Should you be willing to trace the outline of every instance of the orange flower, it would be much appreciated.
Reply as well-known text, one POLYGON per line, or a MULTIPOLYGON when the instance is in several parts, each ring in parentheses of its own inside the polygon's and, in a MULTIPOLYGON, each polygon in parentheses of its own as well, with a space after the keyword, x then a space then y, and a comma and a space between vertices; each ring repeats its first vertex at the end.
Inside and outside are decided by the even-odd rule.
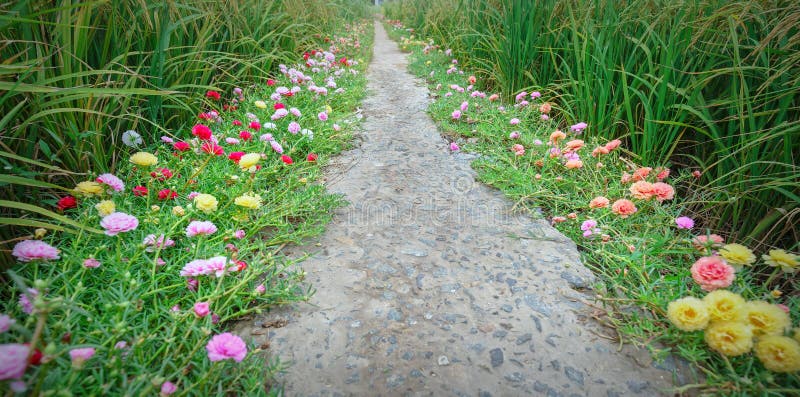
POLYGON ((550 104, 546 102, 539 106, 539 111, 544 114, 548 114, 552 109, 550 104))
POLYGON ((573 212, 567 215, 567 218, 572 219, 576 219, 577 217, 577 213, 573 212))
POLYGON ((670 169, 668 168, 664 168, 666 169, 660 170, 657 174, 656 179, 659 181, 661 181, 667 178, 670 174, 670 169))
POLYGON ((608 154, 610 151, 610 150, 603 146, 598 146, 593 150, 591 154, 593 157, 597 157, 600 155, 608 154))
POLYGON ((653 184, 645 181, 639 181, 632 184, 629 189, 631 193, 634 198, 639 199, 646 200, 651 198, 655 194, 653 184))
POLYGON ((552 220, 553 223, 561 223, 566 221, 567 220, 565 217, 561 216, 555 216, 557 217, 553 217, 552 220))
POLYGON ((626 183, 630 182, 632 178, 631 175, 626 172, 622 175, 621 179, 621 183, 626 183))
POLYGON ((622 142, 618 139, 614 139, 606 144, 604 147, 609 152, 615 149, 620 146, 622 142))
POLYGON ((652 191, 655 196, 657 201, 662 202, 666 200, 671 200, 674 196, 674 191, 673 187, 668 184, 661 182, 657 182, 652 185, 652 191))
POLYGON ((475 76, 474 75, 470 75, 468 79, 469 84, 475 84, 477 80, 475 76))
POLYGON ((603 208, 607 207, 610 202, 611 201, 607 198, 602 196, 598 196, 596 197, 590 201, 589 206, 591 208, 603 208))
POLYGON ((584 142, 583 140, 575 139, 577 140, 572 140, 566 143, 566 146, 569 151, 576 151, 580 149, 584 146, 584 142))
POLYGON ((638 210, 633 202, 629 200, 625 199, 619 199, 612 204, 612 212, 618 215, 622 218, 626 218, 634 213, 638 210))
POLYGON ((636 181, 644 180, 649 174, 652 170, 652 168, 648 167, 642 167, 633 172, 633 180, 636 181))
POLYGON ((584 163, 580 160, 568 160, 565 164, 566 168, 571 169, 582 168, 584 163))
POLYGON ((488 97, 489 101, 492 102, 496 101, 501 97, 497 94, 493 94, 488 97))
POLYGON ((552 133, 550 137, 550 142, 554 143, 555 144, 560 140, 566 138, 566 134, 560 130, 557 129, 557 130, 552 133))

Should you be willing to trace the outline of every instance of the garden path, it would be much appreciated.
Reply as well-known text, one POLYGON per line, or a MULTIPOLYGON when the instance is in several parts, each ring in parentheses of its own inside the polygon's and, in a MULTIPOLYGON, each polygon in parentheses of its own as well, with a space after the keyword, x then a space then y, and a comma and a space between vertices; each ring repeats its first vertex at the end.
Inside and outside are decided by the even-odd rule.
POLYGON ((259 343, 270 342, 270 352, 292 365, 281 379, 287 395, 324 396, 358 395, 369 396, 410 395, 506 396, 519 395, 577 396, 659 395, 672 386, 672 373, 654 367, 646 352, 620 346, 601 336, 610 332, 592 322, 593 308, 583 303, 592 298, 579 291, 592 283, 592 274, 581 264, 575 245, 543 221, 511 213, 512 204, 502 194, 476 182, 467 154, 452 154, 425 111, 429 97, 424 84, 406 72, 407 60, 377 23, 374 56, 368 71, 370 93, 363 105, 363 132, 360 146, 341 155, 328 170, 327 188, 346 197, 352 204, 339 210, 319 243, 319 251, 301 264, 316 292, 309 303, 279 309, 253 321, 239 325, 242 335, 251 335, 259 343))

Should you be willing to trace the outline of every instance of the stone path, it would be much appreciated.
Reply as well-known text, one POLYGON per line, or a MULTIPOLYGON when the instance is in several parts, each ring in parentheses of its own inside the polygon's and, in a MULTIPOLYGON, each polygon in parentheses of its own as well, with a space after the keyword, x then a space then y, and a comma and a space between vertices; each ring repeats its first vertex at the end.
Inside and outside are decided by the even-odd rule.
POLYGON ((590 283, 593 275, 581 265, 575 245, 543 221, 510 213, 511 205, 500 193, 475 182, 467 154, 451 154, 425 111, 428 99, 425 86, 406 72, 406 58, 376 23, 375 54, 368 72, 370 94, 363 105, 365 119, 361 146, 342 155, 328 171, 330 191, 344 194, 352 204, 340 210, 320 241, 319 252, 301 264, 316 292, 310 303, 281 309, 239 327, 243 335, 252 334, 258 344, 269 340, 271 352, 292 365, 281 380, 287 396, 395 396, 512 396, 516 395, 583 396, 651 395, 668 394, 673 374, 653 367, 646 352, 624 349, 599 335, 610 332, 590 323, 591 307, 579 303, 591 298, 577 291, 590 283))

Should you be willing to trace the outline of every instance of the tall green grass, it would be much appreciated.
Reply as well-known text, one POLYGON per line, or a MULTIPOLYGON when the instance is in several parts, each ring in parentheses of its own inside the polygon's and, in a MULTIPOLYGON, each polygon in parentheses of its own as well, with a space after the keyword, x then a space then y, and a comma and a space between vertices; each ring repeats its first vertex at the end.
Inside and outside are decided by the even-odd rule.
POLYGON ((700 182, 682 187, 692 196, 691 209, 703 218, 706 226, 730 231, 731 237, 759 247, 780 241, 794 245, 800 238, 797 226, 800 211, 800 170, 796 164, 800 149, 800 39, 797 26, 800 21, 800 4, 789 1, 619 1, 543 0, 534 4, 521 0, 396 0, 385 3, 384 14, 453 49, 454 56, 482 74, 508 101, 517 91, 535 89, 549 93, 566 124, 584 120, 591 125, 586 134, 609 138, 624 137, 640 163, 670 165, 674 168, 696 168, 704 172, 700 182))

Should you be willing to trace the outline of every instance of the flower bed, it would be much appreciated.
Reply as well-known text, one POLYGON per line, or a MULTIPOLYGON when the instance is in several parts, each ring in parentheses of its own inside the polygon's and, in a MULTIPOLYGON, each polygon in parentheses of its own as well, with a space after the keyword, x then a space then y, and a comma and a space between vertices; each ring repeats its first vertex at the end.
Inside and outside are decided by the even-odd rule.
MULTIPOLYGON (((312 292, 299 284, 305 275, 279 254, 281 246, 320 233, 341 198, 327 193, 321 178, 321 163, 346 146, 356 118, 353 113, 365 90, 364 70, 371 40, 371 24, 363 23, 349 26, 334 38, 321 38, 317 50, 306 52, 296 66, 281 66, 280 75, 265 86, 237 89, 230 93, 206 92, 203 99, 207 107, 189 131, 178 131, 142 148, 134 148, 115 174, 92 175, 54 203, 67 219, 52 231, 42 230, 11 244, 16 263, 10 268, 0 319, 0 381, 4 389, 33 395, 54 393, 88 395, 268 395, 271 374, 281 366, 276 362, 267 362, 263 349, 224 329, 228 322, 279 304, 307 299, 312 292)), ((123 140, 131 146, 141 145, 141 136, 129 131, 123 140)))
POLYGON ((800 388, 800 329, 792 329, 791 315, 800 308, 795 272, 800 268, 800 257, 777 247, 758 256, 745 246, 725 240, 710 230, 697 230, 692 218, 702 215, 684 213, 680 194, 673 186, 696 183, 700 170, 656 165, 638 165, 620 140, 598 142, 582 140, 582 133, 593 126, 583 122, 564 127, 560 122, 558 93, 522 92, 504 102, 498 95, 481 91, 481 82, 461 69, 446 47, 416 38, 397 21, 389 21, 386 28, 403 50, 412 52, 411 71, 428 80, 433 99, 428 111, 451 141, 450 150, 470 150, 482 155, 472 163, 484 183, 497 187, 517 203, 516 208, 529 211, 533 216, 545 215, 557 229, 575 241, 581 249, 584 262, 598 275, 597 299, 607 310, 600 319, 616 328, 621 339, 648 347, 658 360, 673 352, 693 363, 706 381, 683 388, 705 388, 710 391, 751 394, 780 393, 800 388))

